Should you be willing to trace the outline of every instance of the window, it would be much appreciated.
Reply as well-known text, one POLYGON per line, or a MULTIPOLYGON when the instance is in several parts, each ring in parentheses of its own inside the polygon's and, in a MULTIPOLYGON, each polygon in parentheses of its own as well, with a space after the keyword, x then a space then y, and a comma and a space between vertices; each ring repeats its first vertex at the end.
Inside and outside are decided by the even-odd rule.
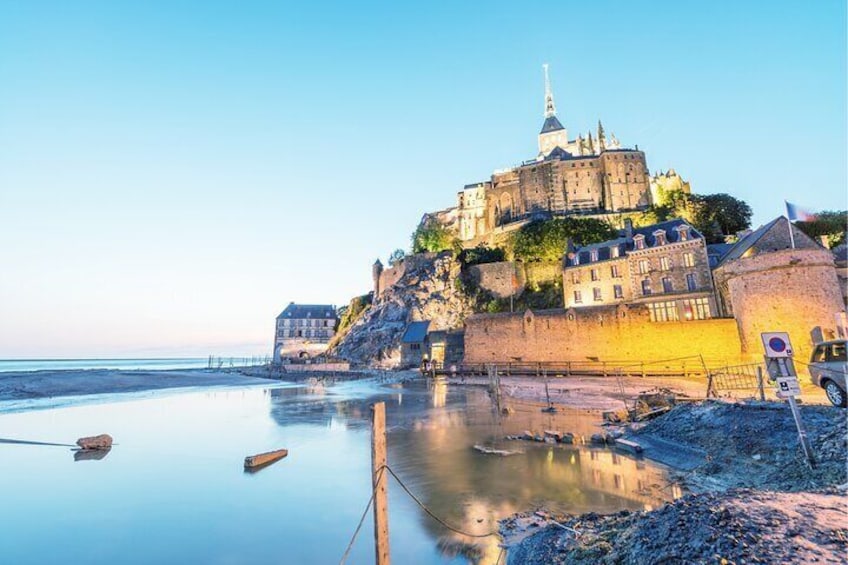
POLYGON ((688 252, 683 254, 683 263, 685 267, 693 267, 694 265, 694 255, 692 252, 688 252))
POLYGON ((655 245, 665 245, 666 241, 666 235, 664 231, 660 230, 659 230, 655 232, 654 231, 655 241, 655 245))
POLYGON ((650 261, 647 259, 641 259, 638 263, 639 274, 647 274, 650 270, 650 261))
POLYGON ((827 356, 826 361, 831 362, 845 362, 848 358, 846 355, 846 345, 843 341, 839 343, 835 343, 829 346, 827 350, 827 356))
POLYGON ((293 330, 289 330, 288 335, 289 338, 291 338, 295 337, 295 331, 293 330))
POLYGON ((671 261, 669 257, 665 256, 660 258, 660 270, 665 271, 666 271, 670 270, 671 266, 671 261))
POLYGON ((620 253, 620 250, 618 246, 614 246, 610 248, 610 257, 613 258, 618 258, 620 253))
POLYGON ((675 301, 667 301, 648 304, 650 319, 653 322, 679 321, 679 319, 677 307, 675 301))
POLYGON ((641 285, 642 289, 642 294, 644 295, 648 295, 652 294, 651 289, 651 283, 650 279, 647 279, 647 278, 642 281, 641 285))
POLYGON ((619 267, 618 265, 611 265, 610 269, 611 275, 614 278, 620 278, 620 274, 619 267))
POLYGON ((690 291, 695 291, 697 288, 696 274, 692 273, 687 273, 686 276, 687 289, 690 291))
POLYGON ((622 286, 620 285, 615 285, 613 286, 614 292, 614 296, 616 299, 620 299, 623 297, 623 293, 622 286))
POLYGON ((580 263, 579 256, 579 252, 574 254, 573 263, 573 265, 579 265, 580 263))
POLYGON ((640 234, 641 235, 634 236, 634 244, 636 249, 638 250, 645 249, 645 240, 644 236, 640 234))
POLYGON ((819 345, 815 350, 812 356, 812 362, 824 362, 825 360, 827 346, 819 345))
POLYGON ((664 277, 662 280, 663 292, 673 292, 673 285, 672 281, 670 277, 664 277))
POLYGON ((572 274, 572 283, 576 284, 580 282, 580 275, 578 271, 573 271, 572 274))
POLYGON ((411 344, 410 345, 410 349, 413 351, 419 351, 421 347, 419 343, 413 343, 411 344))
POLYGON ((574 302, 578 304, 583 302, 582 301, 582 295, 580 290, 575 290, 574 293, 574 302))
POLYGON ((711 318, 711 310, 708 298, 698 298, 696 299, 688 299, 683 301, 685 316, 687 320, 696 319, 706 319, 711 318))
POLYGON ((597 281, 599 280, 599 276, 598 269, 591 269, 591 280, 593 281, 597 281))
POLYGON ((590 252, 590 261, 593 262, 597 262, 598 260, 598 250, 593 248, 590 252))
POLYGON ((599 302, 597 301, 602 301, 601 289, 596 287, 597 288, 593 288, 593 295, 594 301, 599 302))
POLYGON ((677 229, 679 233, 679 241, 685 241, 689 239, 689 231, 688 226, 684 225, 680 225, 677 229))

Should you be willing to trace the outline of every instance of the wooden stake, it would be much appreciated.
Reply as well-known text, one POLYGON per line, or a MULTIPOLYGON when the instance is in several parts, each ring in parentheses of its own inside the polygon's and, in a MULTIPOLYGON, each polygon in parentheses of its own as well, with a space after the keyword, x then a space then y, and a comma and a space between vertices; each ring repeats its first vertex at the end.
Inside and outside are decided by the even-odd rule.
POLYGON ((390 565, 387 495, 388 473, 384 468, 387 463, 385 417, 385 402, 379 402, 372 405, 372 487, 374 491, 374 512, 375 560, 376 565, 390 565))

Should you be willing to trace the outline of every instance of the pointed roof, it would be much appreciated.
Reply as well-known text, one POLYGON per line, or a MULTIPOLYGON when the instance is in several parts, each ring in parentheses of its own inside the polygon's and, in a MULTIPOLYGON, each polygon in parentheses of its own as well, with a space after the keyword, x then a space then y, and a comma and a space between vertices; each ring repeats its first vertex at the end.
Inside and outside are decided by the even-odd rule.
POLYGON ((541 129, 540 134, 548 133, 555 131, 563 130, 564 128, 555 115, 546 118, 541 129))

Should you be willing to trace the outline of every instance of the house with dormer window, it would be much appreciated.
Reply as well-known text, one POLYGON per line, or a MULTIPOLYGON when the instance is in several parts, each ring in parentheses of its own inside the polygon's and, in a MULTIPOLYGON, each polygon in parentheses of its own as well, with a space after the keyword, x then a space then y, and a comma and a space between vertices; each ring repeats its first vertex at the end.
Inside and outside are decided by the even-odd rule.
POLYGON ((276 363, 285 358, 309 358, 322 353, 326 350, 331 338, 335 335, 338 317, 335 307, 331 305, 305 305, 292 302, 276 317, 274 348, 276 363))
POLYGON ((716 315, 716 302, 705 238, 690 224, 681 218, 634 229, 631 221, 625 220, 625 229, 620 231, 618 238, 591 245, 576 247, 567 252, 563 264, 564 303, 567 308, 617 304, 643 304, 648 307, 652 322, 677 321, 712 318, 716 315))

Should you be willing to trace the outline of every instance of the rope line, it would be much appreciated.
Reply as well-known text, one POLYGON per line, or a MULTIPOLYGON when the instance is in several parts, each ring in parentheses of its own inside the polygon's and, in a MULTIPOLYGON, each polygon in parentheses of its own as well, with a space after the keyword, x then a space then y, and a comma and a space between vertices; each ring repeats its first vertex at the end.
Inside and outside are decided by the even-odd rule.
POLYGON ((490 532, 483 534, 474 534, 466 532, 449 524, 440 518, 415 496, 397 475, 389 466, 384 466, 402 488, 416 503, 423 510, 433 519, 446 528, 456 533, 473 538, 484 538, 492 536, 499 536, 498 532, 490 532))
POLYGON ((356 528, 346 549, 340 561, 340 565, 344 565, 359 533, 366 517, 375 497, 377 486, 379 484, 386 466, 384 466, 379 469, 377 479, 372 490, 371 495, 356 528))

